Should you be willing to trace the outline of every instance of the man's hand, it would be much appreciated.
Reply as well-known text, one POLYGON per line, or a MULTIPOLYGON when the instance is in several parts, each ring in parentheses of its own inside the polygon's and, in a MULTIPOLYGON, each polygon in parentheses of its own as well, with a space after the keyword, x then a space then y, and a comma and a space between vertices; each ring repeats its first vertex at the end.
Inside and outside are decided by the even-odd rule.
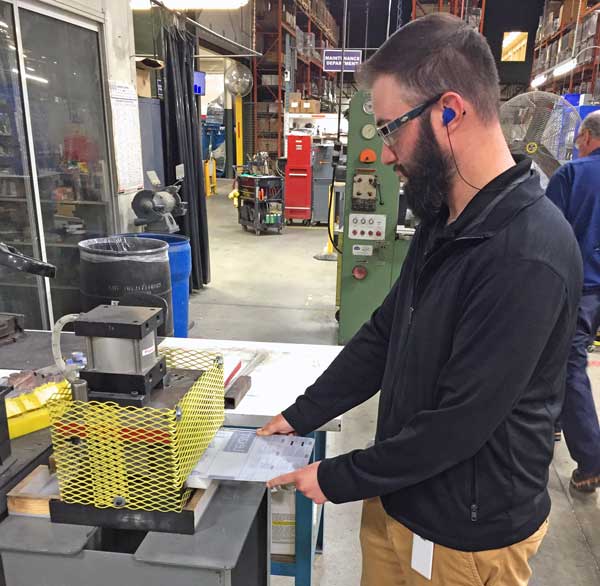
POLYGON ((286 474, 273 479, 267 482, 267 487, 272 488, 293 483, 299 491, 317 504, 323 504, 328 500, 322 491, 318 482, 317 472, 320 462, 315 462, 308 466, 291 473, 286 474))
POLYGON ((280 435, 294 435, 295 431, 282 415, 281 413, 271 419, 263 428, 257 430, 257 435, 261 436, 280 435))

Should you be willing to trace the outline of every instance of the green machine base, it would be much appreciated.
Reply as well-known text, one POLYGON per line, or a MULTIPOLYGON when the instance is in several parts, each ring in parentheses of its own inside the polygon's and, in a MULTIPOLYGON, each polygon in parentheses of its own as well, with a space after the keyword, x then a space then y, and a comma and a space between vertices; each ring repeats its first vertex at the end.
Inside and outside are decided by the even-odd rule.
POLYGON ((346 185, 344 204, 344 214, 341 265, 341 277, 339 282, 340 306, 338 339, 340 344, 347 343, 381 303, 398 277, 410 243, 410 234, 398 235, 399 197, 400 189, 399 180, 392 168, 381 163, 382 140, 378 137, 374 123, 370 94, 360 91, 355 94, 350 103, 346 185))

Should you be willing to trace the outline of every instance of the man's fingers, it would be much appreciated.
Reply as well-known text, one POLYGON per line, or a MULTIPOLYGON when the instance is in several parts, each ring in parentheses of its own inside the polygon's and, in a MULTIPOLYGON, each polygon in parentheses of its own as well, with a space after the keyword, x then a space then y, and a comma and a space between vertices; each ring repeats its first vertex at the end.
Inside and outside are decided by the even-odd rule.
POLYGON ((275 478, 267 482, 267 487, 272 488, 288 484, 294 484, 296 480, 296 472, 285 474, 275 478))
POLYGON ((287 435, 295 433, 289 424, 283 417, 281 413, 273 418, 265 425, 261 428, 257 430, 257 435, 262 436, 268 436, 278 434, 282 434, 287 435))
POLYGON ((270 423, 264 426, 264 427, 257 430, 257 435, 262 436, 269 436, 277 434, 279 431, 276 425, 270 423))

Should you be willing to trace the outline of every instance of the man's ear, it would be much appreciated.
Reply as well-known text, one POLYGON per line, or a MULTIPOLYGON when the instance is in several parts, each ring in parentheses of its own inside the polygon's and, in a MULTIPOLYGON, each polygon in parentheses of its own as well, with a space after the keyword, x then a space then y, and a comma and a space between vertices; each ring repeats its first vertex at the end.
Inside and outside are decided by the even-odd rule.
POLYGON ((583 142, 586 146, 589 145, 591 138, 591 134, 589 130, 590 129, 584 129, 583 132, 583 142))

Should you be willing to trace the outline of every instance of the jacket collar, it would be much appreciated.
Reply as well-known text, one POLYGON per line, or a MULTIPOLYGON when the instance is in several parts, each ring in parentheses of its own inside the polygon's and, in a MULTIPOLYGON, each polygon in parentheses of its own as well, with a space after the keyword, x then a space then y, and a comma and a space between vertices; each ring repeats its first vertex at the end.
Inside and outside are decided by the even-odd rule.
MULTIPOLYGON (((544 192, 541 186, 539 174, 531 168, 531 160, 524 157, 515 157, 518 166, 511 175, 509 183, 474 217, 465 225, 458 236, 463 237, 491 237, 507 225, 523 210, 532 205, 544 196, 544 192)), ((474 199, 483 194, 483 190, 474 197, 474 199)))

